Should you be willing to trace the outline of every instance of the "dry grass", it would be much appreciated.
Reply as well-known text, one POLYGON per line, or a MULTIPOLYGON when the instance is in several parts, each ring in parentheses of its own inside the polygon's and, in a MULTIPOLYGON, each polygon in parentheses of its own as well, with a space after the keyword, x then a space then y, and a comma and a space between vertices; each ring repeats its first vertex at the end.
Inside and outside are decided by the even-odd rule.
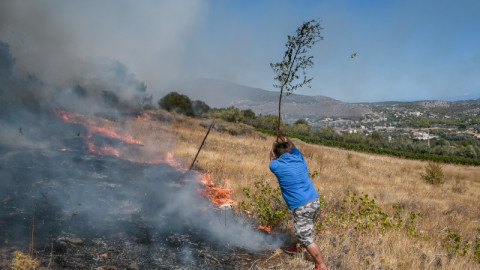
POLYGON ((15 270, 34 270, 38 268, 40 264, 40 262, 29 255, 23 253, 19 251, 15 251, 13 260, 11 264, 11 268, 15 270))
MULTIPOLYGON (((464 236, 464 240, 473 240, 477 229, 480 225, 480 167, 443 164, 442 168, 446 178, 445 184, 433 186, 424 182, 420 175, 424 172, 427 162, 408 160, 386 156, 354 152, 340 149, 308 144, 295 140, 294 142, 304 155, 310 172, 318 171, 319 175, 313 179, 314 185, 325 198, 328 203, 335 203, 342 199, 346 191, 363 192, 377 197, 376 203, 387 212, 391 204, 404 204, 407 210, 423 214, 423 218, 418 229, 429 238, 421 240, 412 238, 399 231, 388 231, 384 234, 373 233, 345 232, 327 229, 317 234, 316 240, 324 252, 324 256, 331 269, 439 269, 479 269, 480 265, 474 262, 469 254, 464 257, 448 254, 441 246, 444 228, 448 227, 464 236)), ((241 136, 233 136, 236 132, 228 132, 228 124, 224 124, 221 132, 212 131, 195 165, 200 170, 211 173, 213 182, 217 185, 225 185, 224 179, 229 179, 233 199, 238 202, 245 199, 241 187, 250 187, 263 176, 271 185, 276 185, 276 178, 268 169, 268 154, 274 137, 242 129, 241 136)), ((185 167, 189 166, 199 147, 207 131, 208 123, 180 116, 173 116, 176 120, 171 122, 147 121, 128 121, 123 125, 130 129, 135 137, 145 142, 145 152, 161 156, 167 151, 173 151, 176 157, 185 167)), ((275 267, 293 269, 301 269, 312 265, 307 256, 293 258, 274 251, 271 257, 276 257, 257 264, 259 269, 271 269, 275 267)))

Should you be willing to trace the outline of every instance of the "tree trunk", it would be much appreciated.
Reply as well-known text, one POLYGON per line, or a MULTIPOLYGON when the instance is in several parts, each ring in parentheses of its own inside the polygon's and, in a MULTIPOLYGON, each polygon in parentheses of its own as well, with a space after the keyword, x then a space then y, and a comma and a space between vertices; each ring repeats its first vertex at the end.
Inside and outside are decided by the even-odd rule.
MULTIPOLYGON (((280 91, 279 100, 279 110, 278 117, 277 130, 281 129, 280 128, 281 120, 281 105, 283 90, 284 86, 283 84, 280 91)), ((277 137, 277 143, 278 141, 278 135, 277 137)))

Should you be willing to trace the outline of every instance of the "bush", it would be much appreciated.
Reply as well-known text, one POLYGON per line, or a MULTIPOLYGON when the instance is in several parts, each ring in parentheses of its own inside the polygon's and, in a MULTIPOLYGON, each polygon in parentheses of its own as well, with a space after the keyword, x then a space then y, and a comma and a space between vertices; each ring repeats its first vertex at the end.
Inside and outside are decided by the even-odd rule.
POLYGON ((210 111, 210 107, 205 102, 198 100, 196 100, 192 102, 192 109, 194 113, 195 116, 198 117, 204 114, 204 113, 208 113, 210 111))
POLYGON ((311 128, 308 124, 298 124, 290 125, 282 127, 284 132, 292 134, 296 134, 300 135, 309 136, 311 133, 311 128))
POLYGON ((323 128, 316 129, 312 131, 312 136, 314 137, 326 139, 331 140, 341 140, 342 137, 337 133, 334 129, 326 127, 321 127, 323 128))
POLYGON ((344 133, 342 136, 344 141, 350 143, 365 143, 367 139, 367 137, 362 133, 344 133))
POLYGON ((158 101, 159 106, 163 109, 167 110, 168 111, 174 111, 178 113, 187 115, 188 116, 194 116, 193 108, 192 107, 192 103, 189 97, 185 95, 180 94, 176 92, 171 92, 158 101))
POLYGON ((228 122, 238 123, 239 122, 244 118, 241 110, 237 108, 233 107, 228 107, 230 108, 226 108, 214 109, 209 112, 210 113, 204 114, 205 117, 210 118, 216 118, 224 120, 228 122))
POLYGON ((467 253, 471 243, 468 241, 462 241, 462 235, 459 234, 454 232, 449 228, 445 228, 446 235, 442 242, 442 246, 448 251, 457 254, 461 256, 465 256, 467 253))
POLYGON ((475 238, 475 240, 473 248, 473 253, 472 255, 475 261, 480 264, 480 228, 477 228, 478 235, 475 238))
POLYGON ((257 116, 255 120, 253 121, 252 125, 257 128, 272 130, 276 130, 277 128, 278 121, 278 117, 273 115, 259 115, 261 116, 257 116))
POLYGON ((375 197, 371 198, 368 194, 361 193, 359 197, 355 192, 347 192, 343 198, 343 202, 340 207, 333 205, 327 205, 325 221, 316 225, 320 229, 325 226, 329 226, 343 230, 349 229, 360 230, 366 230, 383 232, 389 229, 403 230, 409 237, 418 237, 417 227, 422 216, 420 213, 416 213, 409 211, 405 211, 404 205, 391 205, 392 209, 394 209, 394 213, 390 215, 384 211, 381 207, 376 204, 375 197))
POLYGON ((304 125, 308 125, 308 122, 304 119, 299 119, 293 124, 296 125, 300 124, 304 125))
POLYGON ((430 184, 440 184, 444 183, 445 179, 445 177, 442 168, 439 163, 432 162, 428 162, 428 163, 425 168, 425 173, 421 173, 421 178, 425 181, 430 184))
POLYGON ((262 176, 262 180, 254 183, 255 189, 253 192, 248 188, 242 188, 248 200, 240 202, 239 206, 240 210, 247 211, 253 214, 257 217, 260 225, 267 227, 283 222, 287 218, 288 210, 282 198, 281 194, 280 187, 274 189, 269 185, 264 183, 264 179, 262 176))

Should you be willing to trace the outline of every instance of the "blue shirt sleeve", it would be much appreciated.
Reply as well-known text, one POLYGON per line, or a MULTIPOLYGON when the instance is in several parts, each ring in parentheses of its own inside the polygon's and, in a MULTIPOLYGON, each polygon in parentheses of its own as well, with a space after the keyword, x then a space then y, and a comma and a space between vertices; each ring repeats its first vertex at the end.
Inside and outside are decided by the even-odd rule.
POLYGON ((291 147, 292 155, 298 156, 302 158, 303 160, 303 156, 302 154, 296 147, 292 147, 292 149, 291 147))
POLYGON ((274 172, 278 165, 278 161, 276 160, 272 160, 269 165, 270 170, 273 172, 274 172))

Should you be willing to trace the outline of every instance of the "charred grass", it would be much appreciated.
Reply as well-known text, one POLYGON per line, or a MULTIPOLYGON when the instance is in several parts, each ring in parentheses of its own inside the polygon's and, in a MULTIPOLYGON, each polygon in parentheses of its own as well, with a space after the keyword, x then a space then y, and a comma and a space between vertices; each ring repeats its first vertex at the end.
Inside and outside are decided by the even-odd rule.
MULTIPOLYGON (((323 223, 322 229, 316 230, 316 240, 323 251, 324 257, 332 269, 478 269, 480 265, 473 259, 473 243, 480 227, 480 209, 478 205, 480 198, 480 167, 445 164, 441 165, 445 178, 445 184, 431 185, 422 180, 421 176, 428 162, 401 159, 394 157, 354 152, 340 149, 308 144, 295 140, 294 142, 304 155, 311 173, 317 172, 312 180, 319 193, 324 197, 326 204, 318 218, 317 224, 323 223), (405 209, 423 216, 414 226, 418 236, 410 236, 403 230, 355 230, 349 227, 335 226, 328 225, 325 221, 326 211, 340 206, 347 191, 366 194, 375 199, 375 203, 388 214, 393 215, 392 205, 403 205, 405 209), (449 251, 445 246, 446 228, 462 236, 460 245, 471 244, 465 255, 449 251)), ((217 123, 217 127, 222 124, 222 129, 211 132, 195 164, 195 168, 211 174, 213 182, 219 186, 229 186, 232 190, 232 197, 237 202, 245 200, 244 187, 252 188, 254 182, 261 179, 273 186, 277 185, 275 177, 268 169, 268 153, 275 137, 255 132, 247 126, 240 127, 226 123, 217 123)), ((151 139, 154 148, 164 144, 156 137, 158 130, 168 134, 171 148, 176 158, 185 166, 189 166, 199 147, 207 131, 209 122, 174 115, 175 120, 169 123, 152 121, 129 123, 140 140, 151 139)), ((254 263, 253 269, 301 269, 310 267, 313 263, 306 253, 291 257, 277 250, 268 257, 254 263)), ((291 218, 273 231, 286 229, 288 233, 294 234, 291 218)))

